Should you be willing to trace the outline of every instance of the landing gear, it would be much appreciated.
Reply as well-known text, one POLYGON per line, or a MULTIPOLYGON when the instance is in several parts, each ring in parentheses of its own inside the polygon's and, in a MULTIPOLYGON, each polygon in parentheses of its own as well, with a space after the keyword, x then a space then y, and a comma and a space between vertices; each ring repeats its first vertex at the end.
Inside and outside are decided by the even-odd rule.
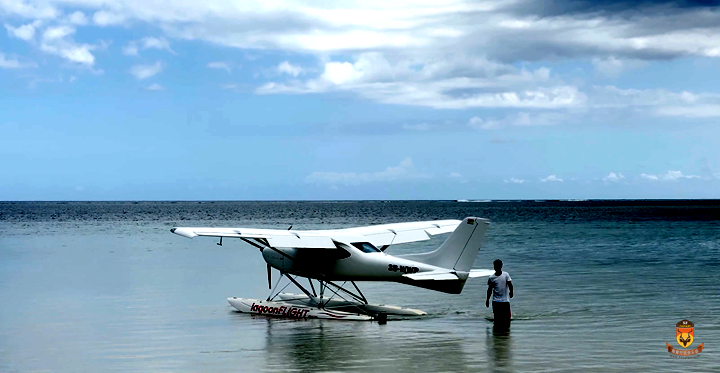
POLYGON ((285 302, 298 301, 303 301, 306 305, 320 309, 338 310, 368 315, 372 317, 377 317, 379 313, 372 313, 367 310, 368 301, 364 295, 357 286, 354 281, 349 281, 353 286, 357 293, 345 288, 347 281, 340 285, 330 281, 322 280, 316 280, 319 284, 319 296, 316 291, 312 279, 307 278, 309 285, 309 289, 297 281, 298 276, 294 276, 282 273, 266 300, 273 301, 277 298, 285 302), (304 296, 294 294, 282 293, 291 283, 293 284, 304 293, 304 296), (283 288, 278 291, 277 289, 283 277, 287 278, 289 281, 283 288), (333 294, 326 298, 326 291, 333 294))
POLYGON ((331 281, 323 280, 314 280, 318 282, 317 289, 313 280, 308 278, 308 285, 304 286, 298 281, 298 277, 282 273, 266 300, 262 300, 232 297, 227 300, 233 307, 242 312, 257 314, 295 318, 312 318, 365 321, 374 320, 380 323, 386 323, 388 315, 406 317, 427 315, 423 311, 401 307, 384 305, 369 304, 366 298, 353 281, 347 281, 339 285, 331 281), (290 284, 294 284, 304 294, 295 294, 283 292, 290 284), (345 286, 348 282, 352 284, 355 292, 345 286), (288 282, 280 288, 281 283, 283 278, 287 278, 288 282))

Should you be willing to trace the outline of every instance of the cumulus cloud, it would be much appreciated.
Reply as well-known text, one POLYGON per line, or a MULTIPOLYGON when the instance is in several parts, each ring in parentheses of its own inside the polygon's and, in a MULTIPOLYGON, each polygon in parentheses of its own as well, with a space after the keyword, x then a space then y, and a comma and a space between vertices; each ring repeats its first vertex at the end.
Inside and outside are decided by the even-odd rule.
POLYGON ((353 185, 380 182, 395 182, 422 179, 429 178, 429 175, 416 171, 411 158, 405 158, 398 166, 388 167, 384 171, 359 173, 353 172, 314 172, 306 177, 305 181, 309 183, 353 185))
POLYGON ((0 2, 0 12, 28 19, 55 19, 62 13, 56 7, 50 4, 52 2, 27 2, 20 0, 5 0, 0 2))
POLYGON ((135 56, 139 55, 139 50, 153 49, 164 50, 169 52, 172 54, 176 54, 171 48, 169 42, 165 38, 145 37, 145 38, 138 40, 131 41, 122 48, 122 54, 129 56, 135 56))
POLYGON ((86 25, 89 23, 88 19, 83 12, 79 11, 75 11, 67 17, 68 22, 75 25, 82 26, 86 25))
POLYGON ((294 65, 292 64, 288 61, 284 61, 277 66, 277 71, 282 74, 286 74, 291 76, 296 77, 305 71, 299 66, 294 65))
POLYGON ((556 175, 552 174, 554 175, 549 175, 548 177, 544 178, 540 178, 540 181, 544 183, 547 182, 563 182, 564 180, 560 178, 556 177, 556 175))
POLYGON ((128 19, 125 15, 104 10, 100 10, 93 14, 93 23, 98 26, 113 26, 122 24, 128 19))
POLYGON ((617 77, 628 70, 638 68, 646 65, 646 62, 635 59, 620 59, 613 56, 608 56, 603 58, 598 57, 592 58, 592 63, 596 71, 601 74, 608 77, 617 77))
POLYGON ((75 33, 75 28, 68 26, 59 26, 55 27, 50 27, 45 30, 43 34, 43 41, 52 41, 64 38, 74 33, 75 33))
POLYGON ((647 180, 656 181, 676 181, 682 179, 699 179, 701 176, 693 175, 684 175, 681 171, 677 170, 670 170, 665 174, 659 174, 657 175, 642 173, 640 177, 647 180))
POLYGON ((653 175, 644 173, 642 173, 641 172, 640 177, 644 179, 656 181, 659 179, 657 175, 653 175))
POLYGON ((122 47, 122 53, 127 56, 137 56, 139 51, 137 44, 135 42, 131 42, 126 45, 122 47))
POLYGON ((95 58, 91 51, 99 47, 95 45, 85 44, 79 44, 70 38, 76 31, 74 27, 63 25, 61 26, 49 27, 43 32, 42 39, 40 46, 40 50, 46 53, 53 54, 65 59, 71 62, 89 67, 93 66, 95 62, 95 58))
POLYGON ((229 62, 217 61, 215 62, 211 62, 207 64, 208 69, 209 68, 216 69, 221 69, 225 70, 228 74, 230 74, 233 67, 233 64, 229 62))
MULTIPOLYGON (((522 184, 526 181, 524 179, 514 178, 515 177, 509 179, 504 179, 503 182, 506 183, 522 184)), ((554 178, 554 175, 550 175, 553 176, 554 178)), ((561 179, 560 181, 562 181, 561 179)))
POLYGON ((36 26, 38 22, 22 25, 18 27, 14 27, 8 24, 4 25, 9 35, 23 40, 28 41, 32 40, 35 34, 36 30, 36 26))
POLYGON ((361 96, 381 103, 420 106, 449 109, 493 107, 516 108, 561 108, 577 106, 585 101, 585 96, 576 86, 548 82, 549 71, 546 67, 531 71, 482 60, 468 61, 464 55, 456 61, 439 61, 432 63, 400 59, 393 62, 379 52, 361 53, 354 61, 330 62, 325 63, 320 76, 303 81, 271 82, 258 88, 255 93, 264 94, 288 93, 295 94, 319 93, 338 91, 352 91, 361 96), (475 69, 470 77, 459 77, 452 74, 453 69, 475 69))
POLYGON ((173 54, 177 54, 171 49, 169 42, 164 38, 148 37, 144 37, 140 42, 142 46, 142 49, 153 49, 164 50, 173 54))
POLYGON ((46 27, 39 39, 39 45, 34 38, 38 33, 44 22, 40 20, 35 20, 34 22, 16 27, 5 23, 5 27, 9 35, 26 41, 33 45, 37 45, 40 51, 50 54, 58 56, 70 62, 91 68, 95 62, 95 58, 91 51, 103 46, 83 43, 76 43, 71 37, 76 31, 75 27, 69 24, 65 24, 46 27))
POLYGON ((157 61, 155 64, 149 65, 135 65, 130 69, 130 73, 134 76, 139 80, 143 80, 151 77, 161 72, 164 66, 161 61, 157 61))
POLYGON ((605 182, 618 182, 623 179, 625 179, 625 176, 621 173, 617 173, 611 172, 606 176, 601 179, 605 182))
POLYGON ((468 126, 475 129, 488 129, 493 127, 487 125, 482 119, 482 118, 476 116, 471 118, 468 122, 468 126))
MULTIPOLYGON (((486 108, 515 108, 523 111, 527 117, 492 118, 479 116, 480 126, 492 128, 514 125, 537 125, 558 122, 551 117, 536 116, 533 112, 582 108, 640 107, 655 115, 697 118, 720 117, 720 99, 703 94, 654 90, 631 90, 588 87, 578 81, 566 82, 545 67, 525 68, 559 60, 589 61, 599 74, 615 76, 649 62, 696 56, 720 58, 720 11, 712 7, 692 6, 693 2, 577 2, 553 0, 414 2, 354 2, 338 4, 330 2, 284 2, 244 1, 240 3, 214 0, 199 2, 123 2, 46 0, 40 1, 0 0, 0 13, 8 15, 8 19, 40 20, 55 31, 58 42, 37 44, 41 50, 87 66, 94 65, 93 44, 75 43, 70 35, 60 36, 64 26, 139 27, 150 26, 164 34, 139 40, 122 48, 124 54, 133 55, 148 47, 175 53, 167 40, 189 40, 248 50, 264 50, 316 56, 319 62, 317 69, 304 69, 289 60, 266 69, 276 69, 273 81, 257 86, 257 94, 306 94, 332 92, 351 92, 362 98, 385 104, 422 106, 443 109, 486 108), (693 96, 698 100, 691 102, 685 100, 693 96)), ((11 36, 25 40, 35 39, 41 30, 36 24, 5 25, 11 36)))

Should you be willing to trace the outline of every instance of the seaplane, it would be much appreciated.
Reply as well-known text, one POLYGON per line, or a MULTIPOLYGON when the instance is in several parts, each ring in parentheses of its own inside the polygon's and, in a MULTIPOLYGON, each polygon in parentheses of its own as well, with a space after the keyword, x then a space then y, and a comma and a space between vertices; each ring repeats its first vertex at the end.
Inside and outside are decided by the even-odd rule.
POLYGON ((390 305, 370 304, 355 282, 360 281, 376 281, 395 282, 451 294, 460 294, 468 278, 491 276, 494 270, 472 269, 490 222, 486 219, 468 217, 462 220, 442 220, 398 223, 329 230, 295 230, 287 229, 173 227, 170 232, 185 237, 207 236, 219 238, 221 246, 223 238, 237 238, 258 249, 267 263, 269 294, 266 300, 232 297, 227 299, 231 306, 244 313, 295 318, 386 321, 388 316, 410 317, 426 315, 420 310, 390 305), (430 252, 401 255, 389 255, 386 251, 390 246, 428 240, 432 236, 450 233, 442 245, 430 252), (283 293, 292 282, 303 294, 283 293), (280 278, 272 286, 272 267, 280 272, 280 278), (284 277, 286 281, 285 287, 279 287, 284 277), (307 278, 308 285, 299 282, 307 278))

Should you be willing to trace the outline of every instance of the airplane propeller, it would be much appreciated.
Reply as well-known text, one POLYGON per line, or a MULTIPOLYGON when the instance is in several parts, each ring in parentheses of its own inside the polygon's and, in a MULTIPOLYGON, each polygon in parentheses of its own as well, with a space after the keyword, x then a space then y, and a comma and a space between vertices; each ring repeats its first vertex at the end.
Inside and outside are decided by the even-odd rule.
POLYGON ((271 277, 271 268, 270 264, 267 264, 268 284, 270 290, 271 288, 272 290, 271 277))

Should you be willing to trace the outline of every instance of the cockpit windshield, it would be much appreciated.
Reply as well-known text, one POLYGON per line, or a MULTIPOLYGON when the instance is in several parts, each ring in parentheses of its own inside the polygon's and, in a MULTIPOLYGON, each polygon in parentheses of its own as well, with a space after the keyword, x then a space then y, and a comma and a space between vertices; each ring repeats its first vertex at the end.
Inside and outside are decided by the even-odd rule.
POLYGON ((355 242, 357 243, 352 243, 353 246, 366 253, 380 252, 380 250, 370 243, 366 242, 355 242))

